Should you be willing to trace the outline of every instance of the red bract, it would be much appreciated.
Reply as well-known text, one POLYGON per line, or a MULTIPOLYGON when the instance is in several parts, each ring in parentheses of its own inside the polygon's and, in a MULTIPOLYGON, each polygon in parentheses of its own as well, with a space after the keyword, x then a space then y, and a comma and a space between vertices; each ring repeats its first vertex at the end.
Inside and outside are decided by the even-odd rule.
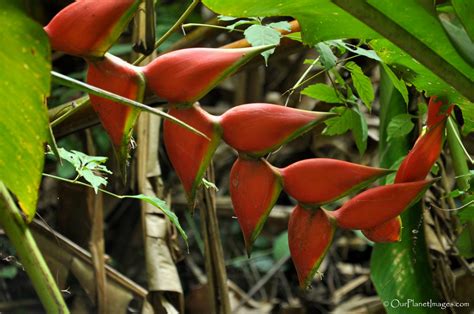
POLYGON ((438 97, 434 96, 430 98, 428 108, 427 127, 430 128, 434 126, 438 123, 444 120, 450 115, 453 108, 453 105, 449 106, 446 104, 441 100, 436 101, 438 97))
POLYGON ((221 117, 221 123, 223 130, 223 139, 231 146, 240 152, 256 157, 260 157, 309 130, 317 124, 332 116, 332 113, 306 111, 273 104, 259 103, 247 104, 234 107, 226 112, 221 117))
MULTIPOLYGON (((133 100, 142 101, 145 85, 144 78, 137 68, 118 58, 111 55, 107 55, 103 59, 92 62, 89 62, 89 66, 87 76, 87 83, 116 94, 133 100)), ((98 115, 101 122, 110 137, 115 149, 122 164, 121 170, 124 172, 129 149, 129 144, 132 133, 132 129, 140 111, 138 110, 98 96, 90 95, 90 99, 92 106, 98 115)))
POLYGON ((333 201, 359 189, 369 184, 378 178, 392 172, 391 170, 370 167, 333 159, 321 158, 314 158, 301 161, 279 170, 283 178, 284 190, 291 196, 301 203, 315 205, 319 205, 333 201))
POLYGON ((347 202, 340 208, 335 211, 327 213, 334 217, 340 227, 350 229, 368 229, 373 228, 391 219, 396 217, 415 202, 416 202, 433 181, 418 181, 413 182, 393 184, 377 187, 367 190, 359 194, 347 202))
POLYGON ((80 0, 72 3, 59 12, 44 28, 50 39, 51 45, 54 50, 62 51, 68 54, 89 57, 102 57, 106 52, 118 38, 125 27, 132 18, 141 1, 139 0, 122 0, 108 1, 80 0))
POLYGON ((410 182, 422 180, 427 176, 440 154, 442 147, 442 142, 444 131, 445 122, 440 122, 433 127, 426 133, 419 138, 412 149, 405 158, 401 164, 396 174, 395 183, 410 182))
POLYGON ((296 269, 301 287, 305 288, 309 286, 323 259, 332 241, 335 230, 335 226, 325 212, 320 209, 305 209, 298 204, 293 210, 290 216, 288 228, 288 239, 291 256, 296 269))
POLYGON ((202 109, 199 105, 195 104, 194 106, 187 108, 172 108, 169 112, 169 114, 200 131, 210 138, 208 139, 196 134, 181 126, 168 120, 164 120, 164 130, 163 128, 164 143, 170 160, 177 174, 183 185, 187 195, 189 203, 193 207, 196 191, 212 158, 212 156, 220 140, 220 129, 216 117, 212 116, 202 109))
POLYGON ((399 242, 401 239, 402 220, 399 216, 392 219, 375 227, 370 229, 362 230, 363 234, 370 240, 377 243, 382 243, 399 242))
POLYGON ((247 252, 250 255, 252 245, 259 234, 282 189, 281 179, 272 169, 267 163, 262 160, 244 159, 240 157, 235 161, 230 174, 230 192, 235 214, 237 217, 244 236, 247 252))
MULTIPOLYGON (((446 120, 452 110, 453 105, 443 109, 443 101, 436 101, 436 97, 431 97, 428 108, 428 114, 427 125, 429 130, 417 140, 413 148, 405 158, 399 168, 396 175, 395 183, 411 182, 423 180, 429 173, 434 164, 439 157, 442 148, 443 138, 443 134, 446 120)), ((397 217, 384 224, 377 226, 370 230, 362 230, 367 237, 375 242, 390 242, 399 241, 400 237, 401 223, 400 217, 397 217), (381 241, 376 241, 378 239, 381 241)))
POLYGON ((253 57, 266 50, 272 48, 272 46, 261 46, 263 47, 232 49, 194 48, 179 50, 162 55, 149 64, 145 66, 143 70, 147 79, 147 83, 149 87, 154 93, 170 102, 176 103, 193 102, 199 99, 222 80, 234 72, 253 57))

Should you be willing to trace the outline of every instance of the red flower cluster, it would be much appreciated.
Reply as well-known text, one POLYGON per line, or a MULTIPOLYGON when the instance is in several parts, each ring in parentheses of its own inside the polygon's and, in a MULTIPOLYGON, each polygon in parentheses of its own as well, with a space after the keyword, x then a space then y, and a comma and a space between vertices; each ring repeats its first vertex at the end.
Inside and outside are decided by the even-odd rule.
MULTIPOLYGON (((441 102, 430 101, 428 119, 428 131, 420 137, 401 165, 396 175, 395 183, 369 189, 359 194, 334 211, 323 210, 321 206, 363 188, 392 171, 359 165, 343 161, 323 158, 304 160, 281 169, 268 164, 262 157, 309 130, 333 114, 301 110, 271 104, 257 103, 237 106, 218 116, 212 116, 194 103, 221 81, 254 56, 271 47, 232 49, 193 48, 172 52, 159 57, 145 67, 136 67, 106 53, 136 11, 140 0, 102 1, 82 0, 73 3, 58 14, 45 28, 50 38, 53 49, 84 57, 90 63, 87 78, 88 83, 133 100, 142 101, 145 87, 172 103, 169 114, 200 131, 209 138, 204 138, 168 120, 164 121, 164 143, 172 164, 185 189, 190 205, 193 206, 197 189, 201 184, 204 174, 221 139, 240 153, 232 168, 230 178, 230 191, 234 209, 244 235, 246 246, 249 253, 281 191, 285 191, 299 202, 291 214, 288 228, 290 251, 302 286, 309 285, 332 240, 336 226, 352 229, 361 229, 368 238, 377 242, 390 242, 399 240, 401 227, 400 213, 416 201, 432 183, 424 180, 440 153, 445 122, 451 108, 444 110, 441 102)), ((100 97, 90 96, 91 102, 122 160, 126 160, 132 129, 139 111, 100 97)))

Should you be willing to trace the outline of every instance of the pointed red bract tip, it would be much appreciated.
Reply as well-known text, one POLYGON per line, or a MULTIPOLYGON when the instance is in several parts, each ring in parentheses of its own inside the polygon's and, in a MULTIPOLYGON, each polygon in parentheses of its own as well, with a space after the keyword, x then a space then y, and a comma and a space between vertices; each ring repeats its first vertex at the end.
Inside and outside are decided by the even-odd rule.
POLYGON ((257 54, 259 50, 255 48, 229 49, 203 48, 191 48, 174 51, 160 56, 144 67, 144 71, 149 88, 157 95, 171 102, 176 103, 194 102, 199 99, 222 80, 233 72, 240 66, 257 54))
POLYGON ((374 227, 370 229, 362 230, 363 234, 370 240, 377 243, 387 243, 400 242, 401 238, 402 221, 400 217, 396 217, 380 225, 374 227))
MULTIPOLYGON (((93 62, 89 62, 89 66, 87 76, 87 83, 126 98, 138 101, 142 101, 145 84, 143 76, 137 68, 118 58, 107 54, 105 58, 93 62)), ((93 108, 97 113, 102 124, 111 139, 119 158, 122 163, 126 161, 128 155, 129 145, 133 127, 140 111, 116 102, 94 95, 90 95, 90 100, 93 108)))
POLYGON ((307 288, 310 284, 320 265, 333 239, 335 230, 335 225, 323 210, 319 209, 305 209, 298 204, 293 210, 290 216, 288 228, 288 239, 291 256, 297 272, 301 288, 307 288))
POLYGON ((369 189, 359 194, 344 204, 343 206, 336 210, 328 213, 336 219, 337 223, 341 228, 352 229, 368 229, 373 228, 391 219, 396 217, 413 204, 422 195, 433 181, 422 181, 392 184, 369 189))
POLYGON ((428 108, 427 127, 430 128, 434 126, 438 123, 446 119, 450 115, 452 111, 454 106, 453 105, 449 105, 443 102, 443 100, 437 100, 437 96, 434 96, 430 98, 428 108))
POLYGON ((164 122, 163 130, 164 142, 168 156, 186 192, 191 207, 194 202, 196 191, 201 182, 205 172, 211 162, 213 154, 220 141, 221 133, 216 118, 209 114, 198 105, 196 104, 191 107, 185 108, 174 108, 170 109, 169 114, 200 131, 210 138, 210 140, 203 137, 167 119, 164 122))
POLYGON ((141 1, 135 0, 100 1, 92 0, 80 0, 72 3, 59 12, 49 23, 44 29, 49 36, 51 45, 54 50, 62 51, 68 54, 87 57, 102 57, 120 35, 122 31, 132 18, 141 1))
POLYGON ((278 105, 262 103, 254 103, 234 107, 226 112, 221 117, 221 123, 223 130, 223 138, 225 142, 238 151, 255 157, 259 157, 278 148, 282 145, 314 127, 318 123, 333 115, 329 113, 308 111, 296 109, 278 105))
POLYGON ((322 158, 314 158, 300 161, 280 170, 283 178, 283 182, 285 191, 299 202, 304 204, 319 205, 331 202, 350 193, 362 188, 377 179, 393 171, 390 170, 370 167, 334 159, 322 158))
POLYGON ((398 169, 394 182, 397 183, 410 182, 423 180, 428 175, 437 159, 438 159, 442 149, 442 142, 445 124, 444 122, 440 122, 433 127, 426 133, 419 138, 412 149, 405 158, 398 169))
POLYGON ((252 245, 259 234, 282 189, 281 179, 266 162, 261 160, 245 159, 239 157, 235 162, 231 170, 230 177, 230 193, 235 214, 237 218, 244 236, 247 252, 250 256, 252 245))

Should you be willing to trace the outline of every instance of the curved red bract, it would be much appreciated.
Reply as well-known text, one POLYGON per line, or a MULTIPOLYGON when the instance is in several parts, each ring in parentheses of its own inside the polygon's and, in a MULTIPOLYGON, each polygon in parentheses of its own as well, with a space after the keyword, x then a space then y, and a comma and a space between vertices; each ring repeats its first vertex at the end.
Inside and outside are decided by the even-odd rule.
POLYGON ((44 28, 49 37, 52 48, 73 55, 92 57, 102 57, 119 36, 123 29, 131 19, 140 2, 136 0, 120 0, 108 1, 80 0, 72 3, 59 12, 44 28))
POLYGON ((144 67, 143 70, 147 79, 148 86, 154 93, 170 102, 178 103, 187 102, 194 102, 200 98, 225 76, 229 74, 225 72, 235 70, 234 65, 243 59, 254 56, 255 48, 229 49, 203 48, 191 48, 174 51, 160 56, 144 67))
POLYGON ((196 190, 199 185, 210 162, 213 154, 220 140, 220 133, 216 118, 204 111, 199 105, 195 105, 187 108, 172 108, 168 113, 178 119, 200 131, 211 139, 207 139, 200 135, 196 134, 185 128, 175 123, 168 120, 164 120, 163 132, 164 142, 168 156, 179 178, 183 185, 190 203, 194 201, 196 190))
POLYGON ((375 227, 370 229, 362 230, 363 234, 370 240, 377 243, 386 243, 399 242, 401 239, 402 220, 399 216, 392 219, 375 227))
POLYGON ((223 140, 238 151, 258 157, 263 155, 276 149, 280 146, 305 132, 332 115, 324 112, 317 112, 301 110, 278 105, 263 103, 253 103, 234 107, 226 112, 221 117, 221 123, 223 130, 223 140))
POLYGON ((230 175, 230 193, 235 213, 243 233, 248 254, 250 255, 251 247, 261 230, 281 191, 281 179, 272 169, 267 163, 262 160, 244 159, 240 157, 234 163, 230 175))
POLYGON ((391 219, 396 217, 407 208, 410 207, 429 186, 432 182, 424 180, 413 182, 392 184, 373 188, 365 191, 359 194, 344 204, 343 206, 336 210, 328 213, 336 219, 338 225, 343 228, 350 229, 370 229, 386 222, 391 219))
POLYGON ((292 164, 286 168, 280 169, 283 179, 285 191, 291 196, 301 203, 315 205, 319 205, 331 202, 369 184, 375 180, 391 172, 390 170, 365 166, 340 160, 324 158, 316 158, 300 161, 292 164))
POLYGON ((293 210, 290 216, 288 227, 288 239, 291 257, 296 268, 301 288, 308 287, 320 265, 333 239, 335 230, 335 226, 325 212, 320 209, 305 209, 298 204, 293 210))
MULTIPOLYGON (((87 83, 121 96, 138 101, 142 100, 145 85, 143 76, 137 68, 118 58, 107 54, 103 59, 89 62, 87 77, 87 83)), ((101 122, 104 128, 107 132, 116 150, 123 159, 126 159, 133 126, 139 114, 139 110, 124 105, 95 95, 90 95, 91 105, 98 115, 101 122)))

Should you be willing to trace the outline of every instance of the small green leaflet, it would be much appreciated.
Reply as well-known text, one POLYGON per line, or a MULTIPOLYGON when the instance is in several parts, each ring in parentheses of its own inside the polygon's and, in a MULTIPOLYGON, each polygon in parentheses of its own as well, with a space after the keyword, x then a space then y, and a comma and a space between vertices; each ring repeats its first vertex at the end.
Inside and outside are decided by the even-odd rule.
MULTIPOLYGON (((289 29, 289 22, 278 22, 276 23, 272 23, 268 25, 252 25, 244 31, 244 35, 248 42, 254 47, 264 45, 278 45, 282 36, 280 32, 276 29, 289 29)), ((266 65, 269 57, 276 49, 271 49, 261 53, 265 60, 266 65)))
POLYGON ((277 29, 286 31, 290 32, 291 30, 291 26, 289 22, 285 21, 279 21, 281 22, 276 22, 265 25, 274 29, 277 29))
POLYGON ((379 57, 375 51, 366 49, 347 43, 342 40, 333 40, 325 42, 329 45, 334 46, 338 48, 342 51, 348 50, 360 56, 363 56, 377 61, 381 61, 380 57, 379 57))
POLYGON ((368 131, 368 127, 366 122, 363 116, 357 109, 353 108, 352 109, 345 107, 337 107, 330 110, 340 115, 337 117, 331 118, 325 121, 326 127, 322 133, 329 136, 336 135, 340 135, 346 133, 349 129, 352 132, 355 142, 361 156, 365 151, 367 147, 368 131))
POLYGON ((295 41, 302 42, 301 32, 293 32, 295 33, 291 33, 284 35, 282 35, 283 37, 288 38, 295 41))
POLYGON ((122 197, 127 198, 129 198, 138 199, 148 203, 158 208, 163 211, 163 212, 170 220, 176 227, 178 231, 179 232, 186 243, 187 246, 188 244, 187 239, 188 241, 188 239, 187 235, 184 230, 181 226, 179 222, 179 220, 175 213, 171 210, 166 202, 156 197, 149 196, 141 194, 139 195, 126 195, 122 197))
POLYGON ((351 61, 346 63, 345 68, 351 73, 351 77, 353 81, 354 86, 360 98, 365 105, 370 111, 371 105, 375 97, 374 91, 371 82, 370 78, 365 75, 360 67, 354 62, 351 61))
POLYGON ((399 91, 408 107, 408 100, 409 100, 407 87, 403 79, 399 79, 390 68, 390 67, 385 64, 385 63, 382 62, 380 63, 386 72, 390 80, 393 84, 395 88, 399 91))
POLYGON ((394 138, 401 137, 408 135, 412 130, 414 127, 414 123, 412 122, 413 116, 409 114, 399 114, 392 119, 388 125, 387 130, 387 137, 389 141, 394 138))
POLYGON ((312 85, 311 85, 305 88, 301 93, 310 97, 316 99, 329 103, 337 103, 341 104, 345 102, 339 97, 337 92, 335 89, 328 85, 320 83, 312 85))
POLYGON ((329 70, 335 66, 337 60, 329 45, 326 45, 328 44, 321 42, 323 43, 318 43, 315 47, 318 52, 320 56, 320 59, 322 64, 326 70, 329 70))
POLYGON ((83 153, 74 150, 68 151, 63 148, 59 148, 58 151, 61 158, 62 159, 67 161, 73 165, 79 177, 83 177, 86 181, 90 183, 94 189, 95 193, 97 193, 100 186, 107 186, 107 178, 100 175, 105 173, 112 174, 103 164, 107 161, 107 157, 97 156, 90 156, 83 153))

